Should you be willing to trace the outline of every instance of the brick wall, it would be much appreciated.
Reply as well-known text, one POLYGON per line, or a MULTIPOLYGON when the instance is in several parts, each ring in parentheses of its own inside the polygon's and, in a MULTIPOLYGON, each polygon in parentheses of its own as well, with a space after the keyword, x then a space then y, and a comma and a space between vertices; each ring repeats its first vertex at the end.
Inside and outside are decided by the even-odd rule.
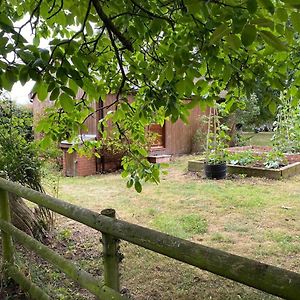
POLYGON ((84 176, 95 175, 96 173, 96 158, 97 157, 93 156, 90 158, 89 158, 85 156, 79 156, 77 153, 76 158, 76 162, 77 160, 76 167, 76 175, 79 176, 84 176))
POLYGON ((68 153, 66 148, 64 149, 63 150, 63 175, 71 177, 76 176, 84 176, 95 175, 96 173, 96 158, 95 156, 89 157, 91 158, 84 156, 79 156, 76 152, 70 153, 68 153))
POLYGON ((66 163, 67 150, 65 149, 63 149, 63 159, 62 163, 63 167, 63 176, 67 176, 67 172, 66 163))

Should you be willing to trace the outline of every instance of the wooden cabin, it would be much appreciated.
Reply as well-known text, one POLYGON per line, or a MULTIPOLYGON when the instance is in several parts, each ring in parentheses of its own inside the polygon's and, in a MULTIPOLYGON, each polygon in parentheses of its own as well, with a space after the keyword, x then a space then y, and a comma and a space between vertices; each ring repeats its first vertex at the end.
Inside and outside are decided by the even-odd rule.
MULTIPOLYGON (((205 113, 200 110, 198 106, 191 110, 188 125, 179 120, 174 123, 167 120, 163 126, 155 124, 151 125, 148 130, 157 133, 157 137, 150 150, 148 160, 153 163, 164 162, 168 161, 172 155, 178 155, 191 153, 193 138, 198 129, 206 130, 206 124, 201 124, 200 117, 205 113)), ((102 153, 100 159, 94 156, 90 158, 78 155, 76 152, 68 153, 68 149, 73 145, 66 141, 62 141, 60 146, 63 151, 63 172, 65 176, 83 176, 92 175, 98 173, 113 171, 121 168, 121 162, 122 154, 115 154, 107 152, 102 153)), ((105 116, 109 110, 113 110, 112 106, 108 109, 101 109, 102 102, 94 103, 97 112, 87 119, 86 123, 88 130, 82 134, 82 139, 95 139, 99 138, 99 134, 97 127, 99 120, 105 116)), ((48 100, 40 102, 35 95, 33 98, 32 96, 34 121, 35 125, 42 116, 45 109, 50 106, 52 102, 48 100)), ((106 107, 115 100, 114 95, 107 95, 104 102, 106 107)))

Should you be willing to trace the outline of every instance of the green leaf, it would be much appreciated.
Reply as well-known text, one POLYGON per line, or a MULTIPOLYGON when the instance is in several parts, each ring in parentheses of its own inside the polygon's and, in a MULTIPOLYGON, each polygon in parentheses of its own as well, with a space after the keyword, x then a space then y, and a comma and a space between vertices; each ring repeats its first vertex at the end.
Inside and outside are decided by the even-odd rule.
POLYGON ((279 8, 277 9, 275 14, 280 21, 285 22, 288 20, 288 14, 286 10, 287 9, 281 8, 279 8))
POLYGON ((142 186, 139 180, 135 180, 135 185, 134 183, 135 189, 138 193, 141 193, 142 189, 142 186))
POLYGON ((68 78, 67 75, 67 70, 65 68, 61 67, 60 66, 57 70, 56 75, 56 77, 62 81, 63 83, 67 83, 66 82, 68 78))
POLYGON ((47 135, 40 141, 39 146, 44 150, 49 149, 49 147, 51 144, 51 139, 49 135, 47 135))
POLYGON ((20 70, 19 75, 19 79, 22 85, 25 85, 26 81, 27 82, 29 78, 29 74, 28 72, 29 70, 27 66, 23 66, 20 70))
POLYGON ((193 109, 195 106, 200 104, 200 100, 201 100, 200 96, 193 96, 191 100, 184 106, 189 109, 193 109))
POLYGON ((64 86, 62 86, 61 89, 69 95, 74 98, 76 97, 76 95, 73 90, 68 87, 64 86))
POLYGON ((253 20, 252 19, 251 24, 256 25, 260 27, 269 27, 271 29, 275 28, 274 27, 274 22, 272 20, 265 18, 258 18, 253 20))
POLYGON ((247 19, 245 18, 240 18, 234 17, 232 20, 232 29, 233 33, 240 33, 244 27, 244 25, 247 23, 247 19))
POLYGON ((7 78, 6 73, 4 73, 3 75, 2 73, 1 80, 2 84, 1 85, 5 90, 10 91, 11 91, 12 87, 13 87, 14 83, 13 81, 9 81, 7 78))
POLYGON ((74 64, 79 71, 86 73, 88 73, 88 71, 87 67, 84 63, 82 59, 78 56, 73 56, 72 59, 71 59, 74 64))
POLYGON ((275 102, 270 102, 268 106, 270 112, 274 115, 276 114, 277 107, 275 102))
POLYGON ((250 14, 254 14, 257 10, 257 1, 255 0, 247 0, 247 8, 250 14))
POLYGON ((42 82, 38 82, 36 86, 36 90, 38 97, 38 98, 40 101, 44 101, 47 97, 48 93, 48 85, 44 82, 40 81, 42 82))
POLYGON ((291 15, 291 19, 293 26, 294 27, 296 31, 300 33, 300 13, 298 12, 292 12, 291 15))
POLYGON ((200 110, 203 112, 205 112, 208 106, 206 101, 204 100, 200 100, 199 106, 200 104, 200 110))
POLYGON ((60 103, 65 112, 70 113, 73 111, 75 104, 75 103, 74 99, 69 96, 68 94, 64 93, 62 93, 59 98, 60 103))
POLYGON ((69 72, 73 80, 77 83, 79 87, 83 87, 83 85, 84 83, 82 78, 81 77, 79 72, 73 69, 69 69, 69 72))
POLYGON ((187 76, 184 80, 185 88, 185 92, 186 96, 190 96, 192 93, 194 86, 193 79, 188 77, 187 76))
POLYGON ((202 8, 202 3, 200 1, 196 0, 188 0, 190 1, 186 1, 185 5, 187 6, 188 11, 190 14, 194 14, 195 12, 199 12, 202 8))
POLYGON ((33 39, 33 43, 36 47, 39 46, 40 42, 40 38, 38 34, 37 33, 33 39))
POLYGON ((39 81, 41 76, 40 75, 35 69, 30 68, 29 71, 29 75, 31 79, 35 81, 39 81))
POLYGON ((176 86, 176 90, 180 96, 183 96, 185 92, 185 83, 183 79, 181 80, 178 82, 177 81, 175 88, 176 86))
POLYGON ((69 88, 72 89, 75 94, 76 96, 78 91, 78 86, 76 82, 74 80, 70 79, 69 82, 69 88))
POLYGON ((139 154, 145 157, 149 156, 148 155, 148 151, 145 149, 140 147, 139 149, 138 147, 138 150, 139 154))
POLYGON ((160 31, 164 21, 163 21, 160 19, 155 18, 151 23, 150 28, 152 33, 155 34, 160 31))
POLYGON ((256 27, 253 25, 245 25, 245 26, 242 32, 241 39, 242 42, 245 47, 249 46, 253 43, 256 38, 256 27))
POLYGON ((17 73, 13 70, 15 69, 8 69, 5 74, 6 79, 10 82, 14 84, 18 79, 17 77, 17 73))
POLYGON ((0 40, 0 48, 5 47, 6 43, 7 45, 8 39, 7 37, 6 37, 1 37, 0 40))
POLYGON ((285 29, 283 25, 279 24, 277 24, 276 27, 276 32, 277 32, 282 35, 286 34, 285 33, 285 29))
POLYGON ((91 22, 86 22, 86 30, 88 35, 92 36, 93 34, 93 29, 90 23, 91 22))
POLYGON ((52 91, 54 91, 52 90, 56 87, 56 83, 53 81, 51 81, 48 86, 48 90, 47 88, 48 93, 52 91))
POLYGON ((37 58, 39 59, 36 59, 32 65, 33 68, 39 67, 43 67, 44 66, 44 62, 41 58, 37 58))
POLYGON ((274 6, 271 0, 260 0, 261 3, 263 7, 267 9, 271 14, 274 14, 275 10, 274 6))
POLYGON ((223 24, 221 25, 215 29, 215 30, 212 34, 209 43, 209 45, 213 45, 214 44, 220 40, 230 32, 230 29, 227 24, 223 24))
POLYGON ((229 35, 225 38, 227 42, 231 47, 232 49, 237 50, 239 49, 241 45, 241 41, 239 37, 237 35, 233 34, 232 34, 230 35, 229 35))
POLYGON ((50 57, 49 51, 46 49, 40 49, 41 55, 42 60, 46 62, 48 62, 48 61, 50 57))
POLYGON ((172 79, 174 78, 174 73, 173 68, 171 64, 168 64, 165 70, 165 76, 166 78, 169 82, 173 80, 172 79))
POLYGON ((127 182, 127 188, 131 188, 133 185, 134 181, 131 177, 127 182))
POLYGON ((295 8, 300 9, 300 4, 299 0, 282 0, 282 1, 290 6, 295 8))
POLYGON ((57 86, 56 88, 54 88, 50 95, 50 100, 52 101, 57 99, 60 94, 60 90, 57 86))
POLYGON ((227 82, 231 77, 233 70, 230 64, 229 64, 227 65, 226 65, 223 71, 223 78, 224 82, 227 82))
POLYGON ((291 103, 292 107, 298 107, 299 103, 299 99, 298 101, 299 97, 299 94, 298 97, 293 97, 291 103))
POLYGON ((0 27, 4 29, 7 32, 11 32, 15 31, 13 29, 13 25, 12 21, 8 18, 6 14, 2 12, 0 15, 0 27))
POLYGON ((260 31, 260 35, 266 43, 273 47, 274 48, 279 51, 287 51, 288 49, 288 47, 278 38, 271 33, 272 32, 266 31, 260 31))

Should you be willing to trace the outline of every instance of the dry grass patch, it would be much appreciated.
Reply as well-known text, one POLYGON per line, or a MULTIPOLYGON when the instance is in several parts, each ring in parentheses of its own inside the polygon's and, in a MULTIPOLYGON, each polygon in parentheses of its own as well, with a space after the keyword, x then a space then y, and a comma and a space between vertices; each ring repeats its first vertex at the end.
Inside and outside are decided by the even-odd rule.
MULTIPOLYGON (((164 175, 160 185, 145 184, 141 194, 126 188, 125 183, 118 173, 80 178, 64 178, 60 180, 59 197, 70 202, 100 212, 103 208, 116 208, 118 218, 144 226, 156 229, 209 246, 224 250, 295 271, 300 273, 300 187, 300 176, 284 181, 244 178, 219 181, 209 181, 188 173, 186 169, 187 162, 191 157, 184 156, 179 158, 170 164, 169 175, 164 175)), ((273 299, 277 298, 175 261, 122 241, 121 248, 124 258, 121 266, 123 291, 135 299, 243 299, 251 300, 273 299)), ((102 276, 101 250, 99 233, 59 216, 57 220, 57 235, 51 244, 55 249, 92 273, 102 276)), ((45 265, 42 269, 35 265, 30 265, 30 274, 49 290, 55 299, 94 299, 81 289, 67 280, 58 272, 45 265)))

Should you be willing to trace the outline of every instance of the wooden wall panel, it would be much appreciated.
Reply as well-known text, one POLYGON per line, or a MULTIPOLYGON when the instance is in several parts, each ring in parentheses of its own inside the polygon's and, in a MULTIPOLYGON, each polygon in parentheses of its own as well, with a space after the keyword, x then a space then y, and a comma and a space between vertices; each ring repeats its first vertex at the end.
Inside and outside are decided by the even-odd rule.
MULTIPOLYGON (((165 148, 161 149, 153 149, 150 154, 179 154, 190 153, 192 148, 192 140, 198 128, 206 129, 200 119, 201 115, 207 114, 207 112, 201 112, 200 108, 197 107, 190 111, 189 123, 185 124, 180 120, 174 123, 167 121, 165 125, 165 148)), ((102 117, 99 109, 101 104, 98 100, 93 103, 93 109, 99 110, 90 117, 89 117, 85 123, 89 129, 83 133, 96 135, 99 139, 99 133, 97 128, 98 122, 102 117)), ((53 102, 48 100, 41 102, 35 97, 33 100, 34 123, 36 124, 43 114, 45 109, 53 104, 53 102)), ((115 101, 116 94, 107 95, 103 104, 104 107, 103 112, 104 117, 109 111, 116 109, 116 105, 106 108, 115 101)), ((82 98, 82 91, 79 91, 75 98, 82 98)), ((133 96, 129 97, 129 102, 133 102, 133 96)), ((113 126, 109 121, 109 127, 113 126)))
POLYGON ((165 148, 160 150, 154 149, 150 153, 154 155, 159 154, 184 154, 191 153, 192 147, 192 141, 197 129, 202 128, 202 130, 206 130, 206 125, 200 120, 201 116, 207 114, 207 112, 202 112, 198 106, 190 111, 189 120, 188 124, 185 124, 183 121, 179 120, 174 123, 167 121, 165 125, 166 127, 166 139, 165 148))

